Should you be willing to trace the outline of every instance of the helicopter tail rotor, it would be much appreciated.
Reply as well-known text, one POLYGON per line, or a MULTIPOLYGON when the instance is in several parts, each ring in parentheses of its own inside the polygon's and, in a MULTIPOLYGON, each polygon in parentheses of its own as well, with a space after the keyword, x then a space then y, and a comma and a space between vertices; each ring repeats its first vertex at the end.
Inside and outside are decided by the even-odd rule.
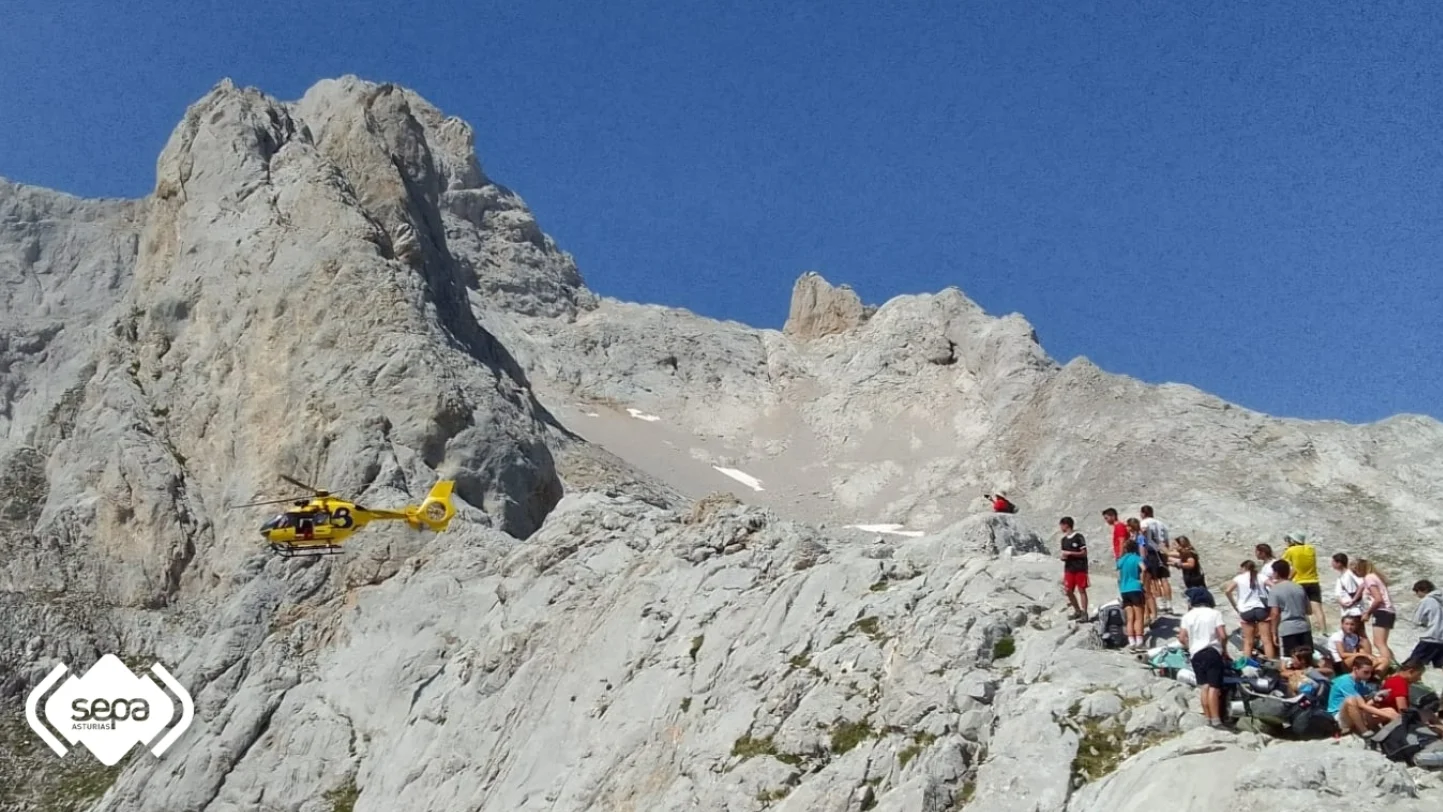
POLYGON ((418 505, 408 507, 405 512, 409 523, 415 526, 423 525, 434 532, 444 532, 456 512, 451 498, 455 480, 442 480, 431 489, 425 500, 418 505))

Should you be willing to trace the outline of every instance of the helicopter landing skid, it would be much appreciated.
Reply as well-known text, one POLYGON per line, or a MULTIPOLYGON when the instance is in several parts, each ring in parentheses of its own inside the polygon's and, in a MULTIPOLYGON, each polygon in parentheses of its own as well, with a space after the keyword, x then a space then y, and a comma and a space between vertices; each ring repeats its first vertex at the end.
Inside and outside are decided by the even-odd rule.
POLYGON ((329 544, 323 545, 307 545, 303 546, 277 543, 271 543, 270 549, 283 558, 308 557, 317 557, 343 554, 344 550, 340 545, 329 544))

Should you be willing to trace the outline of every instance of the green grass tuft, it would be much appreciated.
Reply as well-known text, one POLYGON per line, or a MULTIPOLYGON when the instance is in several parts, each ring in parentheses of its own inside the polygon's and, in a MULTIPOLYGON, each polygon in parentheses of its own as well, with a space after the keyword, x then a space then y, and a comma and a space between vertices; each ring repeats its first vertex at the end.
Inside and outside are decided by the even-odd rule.
POLYGON ((757 756, 766 755, 775 755, 776 751, 772 738, 754 739, 749 735, 745 735, 735 741, 731 754, 740 757, 744 760, 757 756))
POLYGON ((875 736, 875 732, 865 720, 858 722, 840 722, 831 729, 830 750, 839 755, 848 752, 866 739, 875 736))
POLYGON ((1003 659, 1012 656, 1015 652, 1015 641, 1010 635, 1002 638, 994 643, 992 655, 994 660, 1003 659))
POLYGON ((331 812, 353 812, 355 806, 360 794, 353 777, 348 777, 343 784, 325 793, 324 799, 331 804, 331 812))

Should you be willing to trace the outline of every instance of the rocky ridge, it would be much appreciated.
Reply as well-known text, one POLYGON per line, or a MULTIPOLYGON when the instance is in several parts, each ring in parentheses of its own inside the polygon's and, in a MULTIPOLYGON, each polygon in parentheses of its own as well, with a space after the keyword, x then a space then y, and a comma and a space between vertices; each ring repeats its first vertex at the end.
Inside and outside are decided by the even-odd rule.
POLYGON ((1437 805, 1437 782, 1342 745, 1217 738, 1188 713, 1189 695, 1060 621, 1044 520, 966 515, 977 492, 1003 483, 1034 513, 1083 503, 1157 501, 1174 522, 1226 540, 1309 524, 1338 535, 1360 526, 1405 541, 1398 568, 1423 567, 1443 525, 1436 463, 1443 427, 1418 417, 1362 427, 1271 420, 1182 387, 1153 387, 1048 358, 1021 317, 992 318, 955 289, 871 307, 816 275, 799 279, 787 330, 768 331, 596 296, 520 200, 481 171, 471 129, 406 89, 348 78, 321 82, 292 104, 225 81, 189 109, 158 160, 156 190, 143 201, 85 201, 10 183, 0 191, 0 601, 10 622, 0 628, 0 804, 19 809, 189 810, 492 809, 1104 809, 1136 796, 1159 769, 1223 779, 1187 785, 1201 808, 1246 804, 1277 762, 1279 786, 1303 801, 1339 792, 1399 809, 1437 805), (59 660, 79 671, 105 652, 165 662, 196 698, 197 723, 163 760, 137 752, 117 772, 51 762, 16 724, 18 700, 59 660), (439 538, 375 527, 335 561, 282 561, 257 548, 254 515, 225 507, 273 493, 284 471, 377 505, 412 500, 440 476, 457 479, 460 515, 439 538), (682 464, 769 468, 768 489, 693 501, 712 489, 682 464), (881 514, 930 531, 920 539, 868 538, 835 526, 881 514), (589 415, 616 416, 622 442, 588 442, 589 415), (662 461, 682 474, 672 482, 648 472, 662 461))

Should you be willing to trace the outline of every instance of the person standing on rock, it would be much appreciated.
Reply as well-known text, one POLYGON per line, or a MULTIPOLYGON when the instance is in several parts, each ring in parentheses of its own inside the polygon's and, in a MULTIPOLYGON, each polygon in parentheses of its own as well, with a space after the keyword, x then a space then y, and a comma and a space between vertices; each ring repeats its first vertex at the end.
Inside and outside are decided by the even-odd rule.
POLYGON ((1372 640, 1377 659, 1375 665, 1378 673, 1384 673, 1394 661, 1388 639, 1396 620, 1396 612, 1386 582, 1369 560, 1360 558, 1353 561, 1351 566, 1353 573, 1361 579, 1365 604, 1361 619, 1365 625, 1370 619, 1373 623, 1372 640))
POLYGON ((1214 600, 1209 590, 1200 587, 1186 589, 1185 596, 1190 609, 1179 620, 1178 641, 1187 648, 1196 683, 1200 689, 1200 703, 1209 727, 1219 727, 1222 723, 1221 705, 1224 682, 1225 665, 1228 661, 1227 648, 1227 630, 1221 613, 1216 610, 1214 600))
POLYGON ((1255 545, 1255 557, 1257 561, 1256 570, 1263 582, 1264 588, 1270 587, 1274 579, 1274 575, 1271 564, 1277 560, 1271 546, 1265 543, 1255 545))
POLYGON ((1109 507, 1103 511, 1102 515, 1106 524, 1112 529, 1112 543, 1115 561, 1123 556, 1123 547, 1128 537, 1127 526, 1119 520, 1117 509, 1109 507))
POLYGON ((1123 605, 1126 630, 1132 651, 1144 651, 1144 614, 1146 605, 1143 580, 1144 565, 1141 557, 1138 553, 1138 544, 1135 538, 1131 538, 1124 543, 1123 554, 1116 562, 1120 598, 1123 605))
POLYGON ((1224 592, 1232 607, 1239 615, 1242 635, 1243 657, 1253 657, 1255 641, 1262 640, 1265 656, 1271 659, 1277 657, 1268 617, 1268 610, 1266 604, 1267 590, 1258 574, 1256 562, 1245 559, 1240 565, 1238 575, 1224 587, 1224 592))
POLYGON ((1337 580, 1335 586, 1335 595, 1342 617, 1361 617, 1363 612, 1362 603, 1363 597, 1362 582, 1351 570, 1348 554, 1339 552, 1332 556, 1332 567, 1337 574, 1337 580))
POLYGON ((1144 591, 1145 610, 1144 623, 1149 625, 1156 621, 1158 614, 1157 594, 1159 590, 1155 577, 1157 552, 1148 542, 1141 530, 1140 521, 1136 518, 1127 518, 1128 538, 1136 544, 1138 554, 1143 564, 1143 572, 1142 579, 1144 591))
POLYGON ((1443 669, 1443 591, 1438 590, 1430 580, 1422 579, 1413 584, 1413 592, 1420 602, 1415 612, 1414 623, 1422 628, 1420 638, 1408 660, 1416 661, 1437 668, 1443 669))
POLYGON ((1060 544, 1060 557, 1063 561, 1063 585, 1067 599, 1073 611, 1072 620, 1086 620, 1088 616, 1088 555, 1084 535, 1075 531, 1073 517, 1067 516, 1060 519, 1059 526, 1063 535, 1060 544))
POLYGON ((1153 584, 1154 597, 1161 611, 1172 614, 1172 592, 1170 579, 1171 573, 1166 563, 1172 551, 1168 527, 1154 516, 1154 509, 1149 504, 1140 507, 1141 520, 1138 526, 1150 552, 1145 557, 1153 584))
POLYGON ((1306 536, 1301 532, 1294 531, 1283 537, 1287 546, 1281 558, 1289 564, 1293 573, 1293 581, 1304 590, 1310 603, 1309 612, 1321 634, 1327 634, 1326 615, 1323 608, 1322 596, 1315 548, 1306 542, 1306 536))
POLYGON ((1270 625, 1272 632, 1280 641, 1275 650, 1286 653, 1302 648, 1311 650, 1313 646, 1312 630, 1309 622, 1310 599, 1303 587, 1292 580, 1293 573, 1288 561, 1278 560, 1271 563, 1275 578, 1268 591, 1267 602, 1270 608, 1270 625))
POLYGON ((1178 536, 1175 542, 1171 560, 1181 572, 1184 588, 1189 589, 1201 587, 1206 588, 1205 577, 1197 552, 1187 536, 1178 536))

